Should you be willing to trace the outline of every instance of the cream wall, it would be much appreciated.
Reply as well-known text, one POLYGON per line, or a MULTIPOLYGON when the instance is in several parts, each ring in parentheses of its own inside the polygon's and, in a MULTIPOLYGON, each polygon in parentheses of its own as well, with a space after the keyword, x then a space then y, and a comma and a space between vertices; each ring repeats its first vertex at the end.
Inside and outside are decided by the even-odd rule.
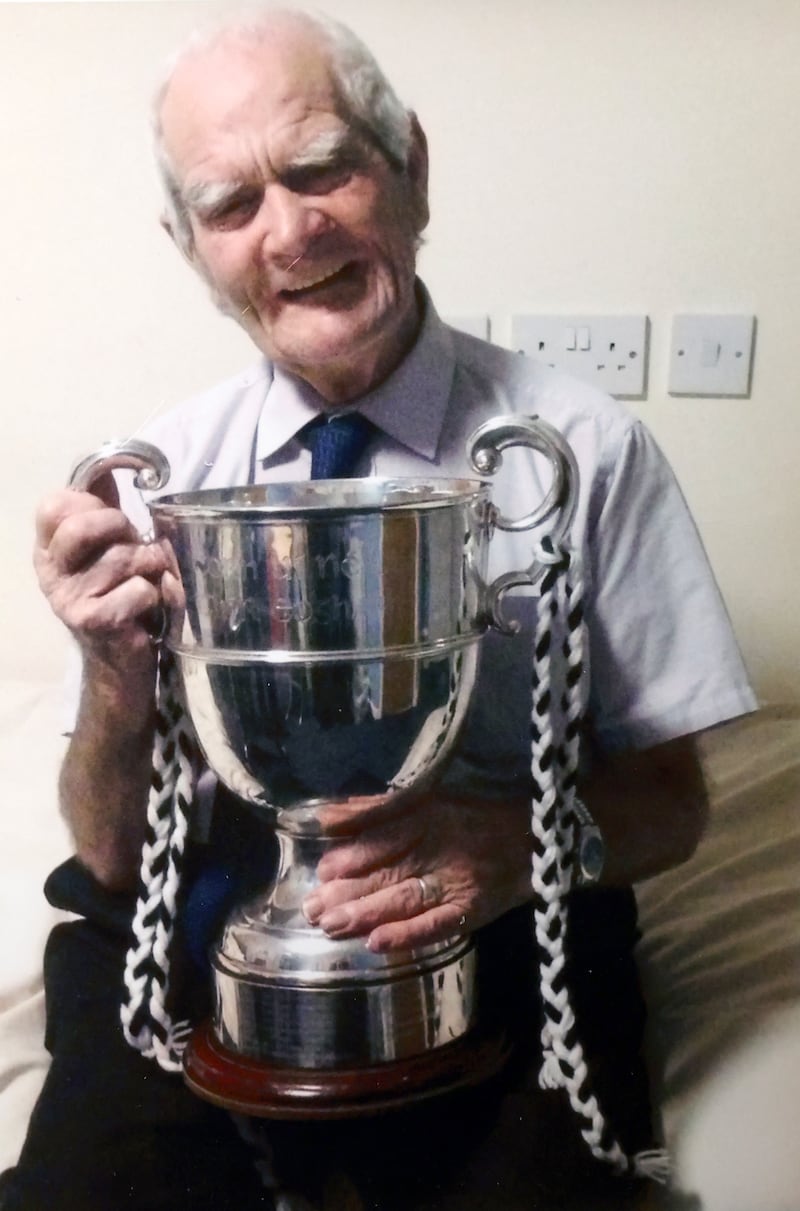
MULTIPOLYGON (((666 448, 698 520, 761 697, 800 698, 800 644, 798 638, 800 491, 795 464, 800 443, 798 204, 800 196, 800 124, 797 120, 800 7, 794 0, 382 0, 328 0, 327 10, 351 23, 370 44, 427 129, 432 150, 432 221, 421 269, 443 313, 489 312, 496 340, 505 343, 513 310, 647 313, 653 321, 648 399, 635 405, 666 448), (759 317, 752 399, 748 401, 672 399, 665 393, 670 317, 680 311, 753 312, 759 317)), ((188 0, 0 4, 0 142, 4 182, 0 200, 0 307, 5 388, 3 482, 7 587, 0 601, 0 672, 13 677, 58 675, 63 645, 59 629, 40 602, 28 564, 34 504, 44 491, 63 482, 73 459, 108 436, 131 433, 149 414, 235 370, 252 357, 246 339, 215 313, 156 225, 157 196, 149 159, 146 106, 159 61, 196 19, 229 6, 188 0)))

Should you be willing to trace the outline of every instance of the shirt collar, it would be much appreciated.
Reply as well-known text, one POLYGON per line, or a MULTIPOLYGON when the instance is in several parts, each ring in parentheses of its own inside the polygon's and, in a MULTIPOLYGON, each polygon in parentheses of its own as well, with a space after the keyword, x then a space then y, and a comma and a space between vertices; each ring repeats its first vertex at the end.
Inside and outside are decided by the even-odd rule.
MULTIPOLYGON (((455 364, 451 335, 439 317, 424 286, 418 282, 419 295, 423 309, 423 323, 414 346, 390 377, 359 401, 357 409, 386 434, 429 461, 435 459, 450 394, 455 364)), ((323 410, 323 402, 315 390, 306 382, 276 367, 257 427, 255 457, 258 462, 270 458, 323 410)))

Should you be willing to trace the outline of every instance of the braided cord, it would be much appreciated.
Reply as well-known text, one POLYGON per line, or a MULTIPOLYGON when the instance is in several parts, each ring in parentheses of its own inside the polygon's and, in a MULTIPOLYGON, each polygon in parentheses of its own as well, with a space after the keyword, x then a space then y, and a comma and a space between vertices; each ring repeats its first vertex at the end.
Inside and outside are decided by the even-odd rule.
POLYGON ((543 1064, 540 1080, 545 1087, 554 1088, 560 1083, 560 1074, 553 1049, 551 1017, 569 1007, 565 1000, 565 963, 563 914, 564 872, 559 834, 559 797, 556 776, 556 754, 551 721, 552 686, 551 681, 552 620, 556 606, 554 591, 558 579, 552 566, 547 570, 541 586, 533 665, 533 697, 531 723, 532 783, 532 828, 533 844, 532 885, 534 893, 534 923, 540 959, 540 979, 545 1008, 541 1033, 543 1064))
POLYGON ((584 708, 585 657, 584 651, 583 584, 578 558, 565 550, 555 552, 549 539, 544 539, 537 557, 547 566, 541 586, 534 650, 531 740, 534 924, 540 964, 540 985, 543 1009, 541 1086, 545 1088, 563 1088, 581 1124, 581 1133, 594 1158, 611 1165, 617 1172, 632 1172, 664 1182, 669 1174, 666 1155, 658 1149, 629 1158, 614 1135, 591 1088, 590 1077, 570 998, 566 974, 567 894, 572 884, 572 861, 576 834, 574 809, 579 759, 580 731, 584 708), (559 700, 562 730, 558 736, 554 732, 553 632, 562 630, 564 681, 559 700))
POLYGON ((160 654, 152 778, 147 810, 147 826, 140 867, 138 898, 132 926, 133 940, 127 953, 124 980, 128 997, 119 1010, 124 1034, 129 1044, 148 1058, 154 1058, 164 1070, 180 1071, 181 1055, 190 1029, 187 1023, 173 1023, 168 1007, 170 963, 169 947, 173 936, 190 807, 194 791, 193 746, 187 718, 181 703, 178 672, 173 658, 163 648, 160 654))

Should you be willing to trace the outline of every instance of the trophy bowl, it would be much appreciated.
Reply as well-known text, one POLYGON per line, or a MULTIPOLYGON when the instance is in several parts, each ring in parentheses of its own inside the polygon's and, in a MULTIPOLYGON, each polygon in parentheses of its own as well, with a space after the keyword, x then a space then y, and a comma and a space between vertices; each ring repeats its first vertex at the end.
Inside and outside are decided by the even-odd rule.
MULTIPOLYGON (((525 445, 547 455, 553 470, 551 487, 540 507, 523 519, 506 520, 492 504, 489 484, 479 479, 354 479, 248 486, 158 496, 149 503, 155 535, 171 542, 180 571, 186 607, 171 614, 164 639, 180 670, 186 710, 208 765, 226 787, 270 819, 279 845, 278 869, 257 896, 233 909, 212 952, 214 1019, 192 1037, 185 1058, 185 1078, 202 1097, 248 1113, 280 1117, 338 1117, 371 1111, 484 1078, 506 1058, 503 1040, 482 1038, 477 1013, 475 947, 467 934, 405 952, 373 953, 362 938, 332 939, 306 921, 301 904, 318 882, 317 865, 327 848, 432 783, 455 744, 475 686, 481 636, 489 626, 504 628, 499 601, 510 586, 533 583, 545 568, 540 562, 487 583, 489 545, 494 528, 542 530, 560 537, 571 523, 577 477, 573 456, 556 431, 536 418, 505 418, 482 426, 470 439, 469 456, 478 472, 494 472, 507 445, 525 445)), ((162 454, 142 442, 105 447, 81 465, 71 482, 83 487, 111 466, 135 466, 159 486, 168 474, 162 454)))

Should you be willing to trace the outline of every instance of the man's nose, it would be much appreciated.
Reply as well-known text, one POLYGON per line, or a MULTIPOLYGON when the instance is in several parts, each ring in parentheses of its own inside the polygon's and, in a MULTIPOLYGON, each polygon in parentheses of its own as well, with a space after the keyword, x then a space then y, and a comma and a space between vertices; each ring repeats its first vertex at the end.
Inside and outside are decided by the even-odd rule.
POLYGON ((266 255, 271 259, 292 261, 305 253, 311 242, 329 226, 329 219, 315 204, 315 199, 298 194, 279 183, 273 183, 267 190, 263 203, 264 219, 263 249, 266 255))

